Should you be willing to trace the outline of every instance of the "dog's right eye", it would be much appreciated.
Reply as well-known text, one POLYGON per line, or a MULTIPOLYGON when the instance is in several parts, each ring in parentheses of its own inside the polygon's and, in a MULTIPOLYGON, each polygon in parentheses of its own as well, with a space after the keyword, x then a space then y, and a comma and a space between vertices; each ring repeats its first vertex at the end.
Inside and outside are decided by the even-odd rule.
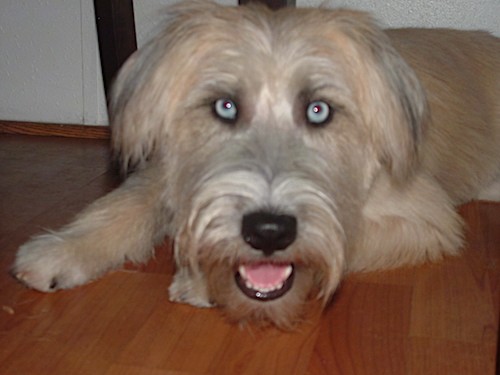
POLYGON ((213 105, 213 110, 215 115, 220 119, 225 122, 232 124, 236 122, 238 115, 238 110, 236 104, 233 100, 225 98, 221 98, 216 100, 213 105))
POLYGON ((309 104, 306 109, 306 118, 309 124, 316 126, 323 126, 331 120, 333 116, 333 110, 331 106, 324 101, 318 100, 319 101, 314 101, 309 104))

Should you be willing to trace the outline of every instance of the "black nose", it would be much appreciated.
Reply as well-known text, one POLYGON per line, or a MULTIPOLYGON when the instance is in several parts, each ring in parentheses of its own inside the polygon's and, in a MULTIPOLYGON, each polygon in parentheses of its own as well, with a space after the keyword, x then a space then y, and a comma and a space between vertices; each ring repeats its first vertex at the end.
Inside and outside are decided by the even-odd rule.
POLYGON ((241 231, 244 241, 254 248, 263 251, 265 255, 271 255, 274 251, 283 250, 293 243, 296 238, 297 232, 297 221, 294 216, 264 212, 256 212, 244 215, 242 222, 242 229, 241 231))

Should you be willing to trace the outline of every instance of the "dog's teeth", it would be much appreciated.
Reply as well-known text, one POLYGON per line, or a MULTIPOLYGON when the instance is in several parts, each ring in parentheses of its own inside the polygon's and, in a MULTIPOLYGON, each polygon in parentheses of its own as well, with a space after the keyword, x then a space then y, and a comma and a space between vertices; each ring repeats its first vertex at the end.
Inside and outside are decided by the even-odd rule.
POLYGON ((255 290, 262 293, 268 293, 277 290, 281 289, 283 287, 284 283, 281 283, 275 286, 263 287, 265 286, 256 286, 251 283, 247 281, 245 283, 246 287, 250 289, 255 290))
POLYGON ((252 282, 243 264, 238 267, 238 271, 241 277, 244 281, 247 288, 263 293, 267 293, 279 290, 284 286, 286 280, 289 278, 293 271, 293 267, 291 265, 287 267, 284 271, 283 277, 283 281, 275 285, 257 285, 252 282))
MULTIPOLYGON (((248 280, 245 280, 245 286, 250 289, 258 291, 262 293, 266 293, 274 289, 264 287, 260 287, 253 284, 248 280)), ((242 276, 244 277, 243 274, 242 276)))
POLYGON ((244 267, 245 266, 239 266, 238 271, 242 277, 246 280, 247 280, 247 276, 246 271, 244 267))

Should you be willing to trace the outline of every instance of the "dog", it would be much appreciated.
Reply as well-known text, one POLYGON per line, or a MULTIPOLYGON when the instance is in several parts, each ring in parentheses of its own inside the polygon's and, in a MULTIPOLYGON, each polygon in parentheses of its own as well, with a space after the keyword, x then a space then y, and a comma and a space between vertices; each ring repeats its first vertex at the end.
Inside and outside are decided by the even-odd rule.
POLYGON ((146 262, 166 236, 174 240, 175 275, 169 290, 171 300, 201 307, 219 306, 232 321, 271 324, 287 330, 303 321, 306 306, 316 300, 326 305, 345 274, 353 272, 379 270, 433 261, 458 254, 463 243, 463 222, 454 207, 472 199, 500 200, 500 39, 485 32, 419 29, 382 30, 368 13, 349 10, 285 8, 274 12, 262 6, 226 7, 206 1, 185 1, 170 7, 163 30, 125 63, 116 80, 110 104, 112 146, 128 176, 120 187, 93 203, 61 230, 39 235, 20 247, 12 270, 16 278, 35 290, 50 292, 82 285, 127 262, 146 262))

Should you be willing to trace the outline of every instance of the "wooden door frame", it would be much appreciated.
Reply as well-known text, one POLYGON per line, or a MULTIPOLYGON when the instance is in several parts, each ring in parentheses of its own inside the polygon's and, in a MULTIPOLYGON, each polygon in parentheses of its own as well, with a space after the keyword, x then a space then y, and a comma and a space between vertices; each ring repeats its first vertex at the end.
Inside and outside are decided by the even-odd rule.
POLYGON ((94 0, 94 8, 102 73, 105 92, 107 97, 114 77, 118 70, 129 56, 137 49, 136 32, 133 5, 133 0, 94 0))
POLYGON ((258 2, 263 3, 270 7, 272 9, 278 9, 282 7, 291 6, 295 6, 296 4, 296 0, 239 0, 239 4, 242 5, 252 2, 258 2))

